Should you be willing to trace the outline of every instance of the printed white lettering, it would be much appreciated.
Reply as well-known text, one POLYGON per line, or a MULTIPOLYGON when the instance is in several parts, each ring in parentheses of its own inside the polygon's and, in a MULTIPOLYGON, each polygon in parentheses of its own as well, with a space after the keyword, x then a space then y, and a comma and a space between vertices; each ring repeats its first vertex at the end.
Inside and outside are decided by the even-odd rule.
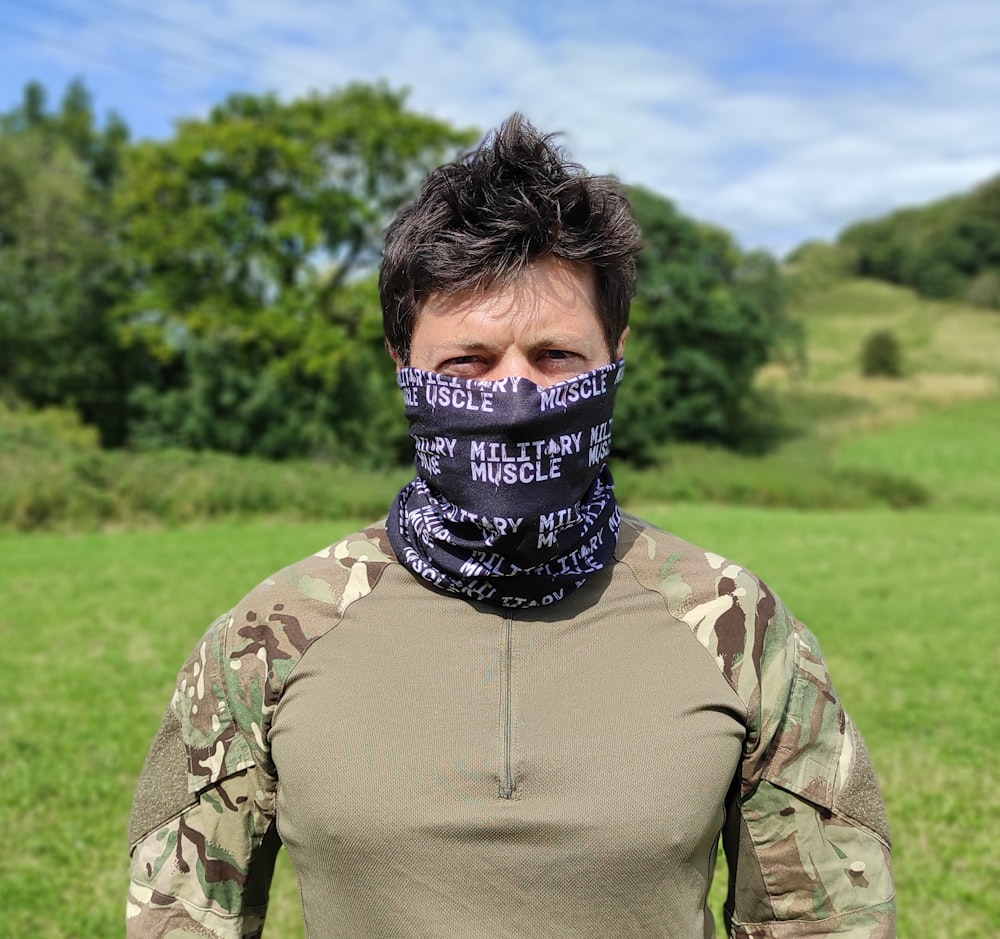
POLYGON ((502 535, 510 533, 515 533, 523 522, 523 518, 494 518, 491 525, 486 524, 487 520, 484 521, 483 527, 490 528, 498 534, 502 535))
POLYGON ((588 456, 589 466, 593 466, 598 463, 602 463, 606 461, 610 453, 610 440, 605 440, 598 444, 590 447, 588 456))
POLYGON ((611 435, 611 429, 612 421, 608 420, 591 428, 590 440, 591 446, 601 441, 610 439, 611 435))
POLYGON ((610 453, 611 427, 613 421, 609 420, 592 427, 590 435, 589 462, 590 466, 606 461, 610 453))
POLYGON ((494 553, 488 554, 484 552, 476 551, 472 551, 471 554, 474 561, 481 568, 481 573, 488 574, 495 574, 502 571, 504 567, 504 559, 502 555, 498 553, 494 553))
POLYGON ((537 600, 521 597, 516 597, 510 596, 501 598, 502 606, 510 608, 528 608, 549 605, 562 599, 565 595, 565 587, 544 596, 537 600))
POLYGON ((595 375, 590 375, 568 384, 562 384, 541 389, 541 412, 555 408, 565 409, 570 405, 582 400, 601 396, 607 392, 607 372, 602 372, 595 375))
POLYGON ((449 407, 462 410, 489 412, 493 412, 493 393, 474 388, 470 389, 436 384, 428 384, 425 388, 425 400, 432 407, 449 407))
POLYGON ((438 436, 431 438, 416 436, 414 440, 418 463, 429 475, 439 475, 441 471, 440 462, 440 457, 445 456, 454 457, 457 439, 438 436))
POLYGON ((407 547, 404 552, 404 557, 408 565, 412 571, 423 579, 436 583, 440 583, 443 577, 430 565, 422 559, 419 555, 412 547, 407 547))
POLYGON ((470 559, 466 559, 462 564, 459 572, 461 577, 465 578, 481 576, 488 573, 482 565, 470 559))
POLYGON ((429 455, 418 450, 417 455, 417 461, 421 468, 430 475, 440 475, 440 458, 436 455, 429 455))
POLYGON ((520 483, 529 484, 541 482, 561 477, 561 458, 554 457, 530 462, 513 462, 482 460, 471 463, 471 477, 473 481, 489 482, 496 486, 520 483))
POLYGON ((487 582, 475 581, 471 581, 460 588, 460 593, 471 598, 483 601, 488 600, 494 596, 496 592, 495 588, 487 582))

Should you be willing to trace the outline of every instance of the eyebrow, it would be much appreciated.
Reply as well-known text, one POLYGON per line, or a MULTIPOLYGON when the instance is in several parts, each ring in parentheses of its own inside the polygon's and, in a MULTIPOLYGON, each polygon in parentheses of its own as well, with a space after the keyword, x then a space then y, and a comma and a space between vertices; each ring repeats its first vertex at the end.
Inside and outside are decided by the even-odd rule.
POLYGON ((454 338, 446 338, 432 348, 436 355, 460 353, 465 354, 490 351, 500 347, 497 345, 492 345, 484 341, 475 339, 465 340, 454 338))
MULTIPOLYGON (((457 337, 450 337, 441 340, 435 347, 436 352, 466 352, 490 351, 507 347, 507 342, 492 343, 486 340, 475 338, 464 339, 457 337)), ((538 337, 529 344, 528 349, 557 348, 586 344, 584 337, 565 334, 549 334, 538 337)))

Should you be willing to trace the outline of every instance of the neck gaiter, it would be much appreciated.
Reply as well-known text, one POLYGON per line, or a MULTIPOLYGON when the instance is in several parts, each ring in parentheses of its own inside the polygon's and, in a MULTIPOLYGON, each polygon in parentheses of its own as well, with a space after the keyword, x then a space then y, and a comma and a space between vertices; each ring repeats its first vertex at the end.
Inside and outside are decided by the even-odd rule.
POLYGON ((613 492, 613 480, 607 466, 615 392, 624 372, 623 360, 545 388, 518 376, 488 382, 463 379, 406 367, 398 375, 416 448, 417 477, 398 494, 387 520, 388 535, 398 558, 412 573, 438 589, 505 608, 547 605, 562 599, 611 562, 621 516, 613 492))

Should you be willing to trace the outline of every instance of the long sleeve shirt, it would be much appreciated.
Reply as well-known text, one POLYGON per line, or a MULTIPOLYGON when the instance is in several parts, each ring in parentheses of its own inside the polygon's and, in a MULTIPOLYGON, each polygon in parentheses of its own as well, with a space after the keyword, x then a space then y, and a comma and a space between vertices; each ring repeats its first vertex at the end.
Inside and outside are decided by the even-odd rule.
POLYGON ((733 938, 841 936, 887 939, 895 934, 888 828, 872 765, 860 734, 840 703, 814 637, 761 581, 741 567, 626 515, 614 564, 560 603, 532 609, 502 610, 438 593, 397 563, 381 526, 357 533, 268 579, 211 627, 184 667, 139 783, 130 825, 132 883, 127 915, 129 937, 248 937, 262 934, 275 853, 283 842, 297 871, 308 936, 324 937, 711 937, 715 926, 706 902, 720 838, 726 851, 730 881, 724 919, 733 938))

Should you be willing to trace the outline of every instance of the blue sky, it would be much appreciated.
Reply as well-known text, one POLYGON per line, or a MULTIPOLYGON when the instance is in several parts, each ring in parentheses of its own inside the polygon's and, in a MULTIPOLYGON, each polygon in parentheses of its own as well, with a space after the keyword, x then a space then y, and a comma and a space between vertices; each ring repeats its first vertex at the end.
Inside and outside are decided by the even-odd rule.
POLYGON ((545 131, 562 131, 569 153, 593 171, 612 173, 670 196, 687 213, 729 229, 745 247, 766 247, 780 254, 809 238, 830 238, 851 221, 962 191, 1000 172, 1000 0, 551 0, 421 0, 281 0, 0 0, 0 111, 15 106, 28 79, 41 80, 56 99, 72 77, 82 77, 93 92, 98 113, 117 109, 137 136, 167 136, 176 118, 200 115, 231 91, 275 91, 285 98, 376 78, 411 90, 410 105, 465 126, 487 129, 518 109, 545 131))

